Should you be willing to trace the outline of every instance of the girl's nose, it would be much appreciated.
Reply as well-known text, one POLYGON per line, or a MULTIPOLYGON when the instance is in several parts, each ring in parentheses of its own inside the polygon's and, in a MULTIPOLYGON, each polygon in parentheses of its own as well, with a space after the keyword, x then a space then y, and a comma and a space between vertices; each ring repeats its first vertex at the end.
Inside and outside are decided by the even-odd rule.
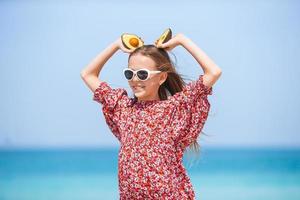
POLYGON ((133 77, 132 81, 139 81, 136 74, 134 74, 133 77))

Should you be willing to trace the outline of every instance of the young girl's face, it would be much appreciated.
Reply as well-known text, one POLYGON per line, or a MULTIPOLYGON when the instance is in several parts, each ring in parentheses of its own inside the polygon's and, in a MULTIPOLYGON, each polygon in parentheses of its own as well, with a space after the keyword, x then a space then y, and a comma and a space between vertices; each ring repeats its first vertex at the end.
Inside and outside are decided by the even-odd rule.
MULTIPOLYGON (((159 100, 158 90, 161 84, 165 81, 167 77, 167 73, 163 72, 155 74, 150 74, 150 78, 148 80, 144 81, 139 80, 136 75, 134 76, 132 80, 128 81, 129 84, 136 97, 137 97, 139 101, 142 100, 144 101, 149 100, 159 100)), ((144 56, 140 54, 136 54, 136 55, 131 56, 128 63, 128 68, 129 68, 135 71, 141 69, 147 69, 151 71, 156 70, 158 70, 154 61, 150 58, 146 56, 144 56)))

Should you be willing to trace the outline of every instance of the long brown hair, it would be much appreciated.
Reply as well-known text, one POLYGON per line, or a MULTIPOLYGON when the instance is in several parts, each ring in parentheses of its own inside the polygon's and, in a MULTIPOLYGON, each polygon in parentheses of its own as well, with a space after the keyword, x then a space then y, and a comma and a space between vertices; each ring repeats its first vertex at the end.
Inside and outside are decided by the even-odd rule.
MULTIPOLYGON (((167 72, 168 74, 166 81, 161 85, 160 86, 158 91, 160 99, 161 100, 167 100, 168 96, 168 94, 173 95, 178 92, 182 91, 186 84, 187 83, 183 80, 188 78, 182 78, 184 75, 178 73, 175 68, 175 64, 170 58, 169 54, 162 48, 158 48, 154 45, 149 44, 151 45, 144 45, 140 47, 135 49, 134 51, 129 54, 128 60, 129 62, 130 57, 137 54, 142 54, 140 55, 146 56, 152 59, 156 64, 157 69, 164 72, 167 72)), ((196 139, 189 147, 192 151, 198 154, 199 152, 200 145, 198 143, 196 139)), ((137 98, 134 94, 134 98, 137 99, 137 98)))

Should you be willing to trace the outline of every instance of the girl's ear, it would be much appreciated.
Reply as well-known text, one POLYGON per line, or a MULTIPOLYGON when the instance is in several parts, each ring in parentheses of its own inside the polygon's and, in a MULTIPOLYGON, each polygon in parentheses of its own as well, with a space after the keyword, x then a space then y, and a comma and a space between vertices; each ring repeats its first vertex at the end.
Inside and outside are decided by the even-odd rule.
POLYGON ((161 85, 166 81, 168 74, 166 72, 162 72, 162 75, 160 77, 159 84, 161 85))

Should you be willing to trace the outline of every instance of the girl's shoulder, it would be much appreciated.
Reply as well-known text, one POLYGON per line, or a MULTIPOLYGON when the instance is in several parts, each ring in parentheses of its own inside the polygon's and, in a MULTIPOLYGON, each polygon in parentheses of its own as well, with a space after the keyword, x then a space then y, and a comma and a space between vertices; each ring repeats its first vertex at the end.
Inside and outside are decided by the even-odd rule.
POLYGON ((173 103, 177 104, 182 103, 191 103, 199 98, 205 98, 209 95, 212 95, 213 91, 213 88, 211 87, 206 86, 203 82, 203 74, 200 74, 197 79, 190 82, 185 85, 184 86, 182 90, 183 91, 178 92, 173 95, 168 97, 168 101, 169 100, 173 103))
POLYGON ((119 87, 114 88, 109 84, 105 81, 101 81, 99 85, 95 91, 94 92, 93 96, 93 100, 96 101, 104 106, 109 106, 107 107, 113 108, 116 106, 126 107, 127 106, 132 104, 132 99, 129 97, 127 92, 125 88, 119 87))

